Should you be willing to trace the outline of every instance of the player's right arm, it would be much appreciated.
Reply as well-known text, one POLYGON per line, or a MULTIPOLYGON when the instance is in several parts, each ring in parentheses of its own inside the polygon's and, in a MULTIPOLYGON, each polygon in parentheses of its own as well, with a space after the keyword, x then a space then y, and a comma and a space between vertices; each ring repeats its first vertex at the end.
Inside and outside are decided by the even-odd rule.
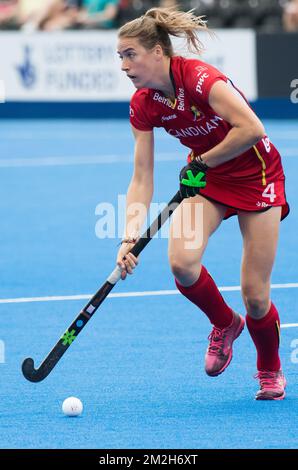
MULTIPOLYGON (((139 237, 141 228, 146 217, 147 211, 150 205, 153 193, 153 171, 154 149, 154 140, 153 131, 141 131, 132 126, 135 141, 134 162, 134 168, 133 175, 128 188, 126 204, 126 221, 123 239, 135 239, 139 237)), ((117 256, 117 264, 121 267, 122 271, 121 278, 125 279, 127 273, 132 274, 134 268, 138 262, 136 257, 129 252, 135 243, 122 243, 117 256)))

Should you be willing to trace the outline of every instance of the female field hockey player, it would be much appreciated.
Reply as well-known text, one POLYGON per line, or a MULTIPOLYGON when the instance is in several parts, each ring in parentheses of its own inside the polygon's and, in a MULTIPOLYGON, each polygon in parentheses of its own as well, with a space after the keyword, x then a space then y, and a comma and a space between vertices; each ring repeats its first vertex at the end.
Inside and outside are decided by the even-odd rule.
MULTIPOLYGON (((126 24, 119 30, 118 51, 122 64, 122 69, 137 89, 131 100, 130 119, 135 140, 135 157, 134 172, 127 193, 127 207, 134 203, 141 203, 148 208, 151 201, 153 190, 153 127, 162 127, 190 150, 186 166, 180 171, 180 192, 184 199, 175 212, 171 225, 169 245, 169 260, 178 290, 205 313, 213 326, 205 358, 205 370, 210 377, 223 373, 232 359, 232 345, 244 328, 245 320, 226 304, 210 274, 201 262, 209 238, 223 220, 237 214, 243 241, 243 253, 241 271, 241 289, 246 312, 246 324, 257 351, 257 376, 261 386, 256 395, 256 400, 280 400, 284 398, 286 381, 281 369, 279 354, 279 313, 270 298, 270 278, 277 247, 280 220, 289 213, 284 187, 285 179, 279 153, 266 135, 263 125, 251 109, 244 96, 222 72, 198 59, 188 59, 175 55, 169 35, 186 38, 190 50, 202 53, 202 44, 196 34, 207 29, 205 22, 194 14, 159 8, 153 8, 140 17, 126 24), (203 241, 200 247, 189 249, 186 238, 174 236, 185 204, 190 205, 193 216, 199 202, 203 208, 203 241)), ((122 269, 122 279, 136 267, 138 260, 129 252, 136 240, 135 231, 141 230, 139 226, 132 228, 132 216, 127 213, 126 233, 117 256, 117 263, 122 269)))

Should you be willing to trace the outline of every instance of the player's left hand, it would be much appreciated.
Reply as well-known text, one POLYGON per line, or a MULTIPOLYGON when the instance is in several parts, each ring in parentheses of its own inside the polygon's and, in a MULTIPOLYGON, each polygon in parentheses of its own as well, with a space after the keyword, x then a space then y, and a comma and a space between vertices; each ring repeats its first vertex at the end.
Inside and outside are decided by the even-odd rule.
POLYGON ((201 189, 206 187, 206 174, 208 167, 207 165, 197 160, 194 160, 182 168, 179 179, 180 179, 180 193, 183 198, 186 198, 195 196, 199 193, 201 189))

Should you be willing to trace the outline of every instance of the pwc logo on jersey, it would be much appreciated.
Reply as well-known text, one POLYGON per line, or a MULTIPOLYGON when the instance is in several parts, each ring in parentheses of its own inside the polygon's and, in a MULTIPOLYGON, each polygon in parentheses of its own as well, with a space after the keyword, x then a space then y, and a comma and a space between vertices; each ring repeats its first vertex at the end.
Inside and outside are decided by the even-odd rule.
POLYGON ((199 65, 201 66, 196 66, 195 69, 198 73, 197 74, 198 80, 196 88, 196 91, 201 94, 202 94, 202 86, 205 80, 205 79, 209 77, 209 75, 206 71, 208 70, 208 67, 199 65))
POLYGON ((199 75, 199 79, 196 86, 196 91, 201 94, 203 93, 202 87, 205 81, 209 76, 209 74, 205 72, 204 73, 200 74, 202 73, 197 74, 199 75))

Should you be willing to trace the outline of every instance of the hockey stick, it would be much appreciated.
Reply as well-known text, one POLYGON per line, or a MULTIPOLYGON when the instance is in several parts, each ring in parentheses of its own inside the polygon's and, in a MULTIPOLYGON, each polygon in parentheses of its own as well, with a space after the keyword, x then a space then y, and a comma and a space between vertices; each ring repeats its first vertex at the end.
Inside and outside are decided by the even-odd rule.
MULTIPOLYGON (((29 358, 25 359, 22 365, 22 371, 25 378, 32 382, 39 382, 46 378, 58 362, 63 355, 79 334, 119 280, 121 276, 121 268, 117 265, 106 281, 81 311, 41 364, 39 368, 35 369, 33 359, 29 358)), ((133 247, 131 253, 138 256, 181 202, 182 200, 179 190, 158 216, 147 230, 133 247)))

